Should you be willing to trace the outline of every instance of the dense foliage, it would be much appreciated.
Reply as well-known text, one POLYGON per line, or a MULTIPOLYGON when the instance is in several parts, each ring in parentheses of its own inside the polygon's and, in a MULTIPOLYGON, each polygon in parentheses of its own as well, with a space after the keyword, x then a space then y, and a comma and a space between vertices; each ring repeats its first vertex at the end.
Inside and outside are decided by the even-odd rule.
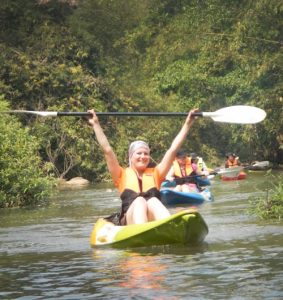
MULTIPOLYGON (((255 105, 266 110, 268 118, 260 124, 246 126, 217 124, 207 120, 199 120, 191 132, 185 147, 189 151, 200 153, 211 167, 220 164, 226 151, 238 152, 242 161, 269 160, 279 164, 283 160, 282 113, 282 4, 276 0, 223 1, 219 0, 143 0, 11 0, 0 2, 0 92, 9 103, 11 109, 44 110, 62 110, 85 111, 90 108, 100 111, 188 111, 195 106, 205 111, 213 111, 222 107, 237 104, 255 105)), ((106 167, 97 144, 84 120, 73 118, 45 119, 19 115, 19 121, 29 128, 29 133, 38 143, 38 152, 42 160, 47 163, 55 176, 69 178, 80 174, 91 180, 107 179, 106 167)), ((169 118, 148 119, 142 118, 111 118, 100 119, 121 163, 127 163, 127 144, 138 138, 147 140, 151 145, 153 158, 158 161, 182 124, 183 119, 169 118)))
MULTIPOLYGON (((21 124, 17 121, 15 117, 10 117, 4 114, 0 119, 0 184, 1 188, 0 193, 0 207, 35 205, 46 199, 52 192, 52 179, 47 177, 48 166, 44 166, 38 153, 38 143, 36 137, 30 135, 28 128, 22 128, 21 124)), ((8 108, 4 101, 0 99, 0 109, 8 108)))

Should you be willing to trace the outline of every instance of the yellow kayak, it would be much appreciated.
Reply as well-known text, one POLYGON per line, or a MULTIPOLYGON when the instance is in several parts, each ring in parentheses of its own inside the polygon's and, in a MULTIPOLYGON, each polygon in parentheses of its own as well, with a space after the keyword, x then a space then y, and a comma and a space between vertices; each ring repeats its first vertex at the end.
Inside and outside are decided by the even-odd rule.
POLYGON ((208 233, 208 228, 202 216, 194 209, 187 209, 179 212, 161 220, 149 222, 141 224, 122 226, 117 226, 112 223, 100 218, 95 224, 91 234, 90 241, 91 246, 94 247, 106 245, 117 248, 141 247, 158 245, 179 244, 196 244, 202 242, 208 233))

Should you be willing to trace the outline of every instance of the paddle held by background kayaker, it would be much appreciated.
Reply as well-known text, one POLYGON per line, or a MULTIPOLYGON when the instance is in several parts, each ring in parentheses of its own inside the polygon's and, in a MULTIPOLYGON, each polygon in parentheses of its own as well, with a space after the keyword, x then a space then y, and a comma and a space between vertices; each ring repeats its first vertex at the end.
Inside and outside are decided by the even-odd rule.
POLYGON ((150 158, 150 147, 143 141, 136 141, 130 144, 129 151, 129 167, 123 168, 119 163, 117 157, 110 144, 100 124, 97 116, 93 110, 88 111, 91 115, 88 119, 88 123, 92 126, 98 142, 103 150, 108 168, 115 186, 119 189, 122 206, 119 221, 119 225, 140 224, 150 221, 159 220, 168 217, 170 214, 166 207, 161 203, 159 190, 161 184, 169 170, 175 158, 177 152, 180 148, 185 140, 188 133, 196 117, 191 114, 198 110, 194 108, 188 115, 181 129, 175 138, 159 164, 153 168, 149 168, 150 158))

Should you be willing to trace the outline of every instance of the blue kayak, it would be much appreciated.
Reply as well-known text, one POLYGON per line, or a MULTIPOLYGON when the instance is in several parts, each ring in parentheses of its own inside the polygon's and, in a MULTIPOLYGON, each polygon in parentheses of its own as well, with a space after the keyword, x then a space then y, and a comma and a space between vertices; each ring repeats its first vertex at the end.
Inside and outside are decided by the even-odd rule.
POLYGON ((161 192, 161 200, 164 205, 168 205, 168 206, 172 205, 187 204, 195 205, 199 205, 206 201, 213 201, 213 197, 209 189, 207 188, 205 189, 201 192, 181 192, 173 190, 174 189, 164 188, 166 189, 161 189, 160 194, 161 192))

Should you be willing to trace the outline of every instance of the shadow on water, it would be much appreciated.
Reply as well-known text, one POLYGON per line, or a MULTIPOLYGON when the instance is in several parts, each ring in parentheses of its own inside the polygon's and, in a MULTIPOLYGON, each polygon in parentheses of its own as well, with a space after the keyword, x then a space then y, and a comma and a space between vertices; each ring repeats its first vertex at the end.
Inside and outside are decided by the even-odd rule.
MULTIPOLYGON (((89 237, 93 224, 99 217, 108 215, 119 210, 120 202, 117 192, 111 187, 91 187, 81 190, 61 191, 58 196, 53 198, 49 206, 29 209, 0 210, 1 225, 0 232, 0 299, 279 299, 283 298, 282 284, 283 272, 282 254, 283 250, 282 229, 282 222, 262 222, 247 213, 249 196, 265 193, 267 177, 249 174, 247 180, 222 183, 217 177, 212 184, 215 202, 203 204, 199 209, 209 227, 209 233, 204 243, 193 247, 177 245, 118 250, 109 248, 90 248, 89 237)), ((173 213, 175 208, 169 208, 173 213)))

